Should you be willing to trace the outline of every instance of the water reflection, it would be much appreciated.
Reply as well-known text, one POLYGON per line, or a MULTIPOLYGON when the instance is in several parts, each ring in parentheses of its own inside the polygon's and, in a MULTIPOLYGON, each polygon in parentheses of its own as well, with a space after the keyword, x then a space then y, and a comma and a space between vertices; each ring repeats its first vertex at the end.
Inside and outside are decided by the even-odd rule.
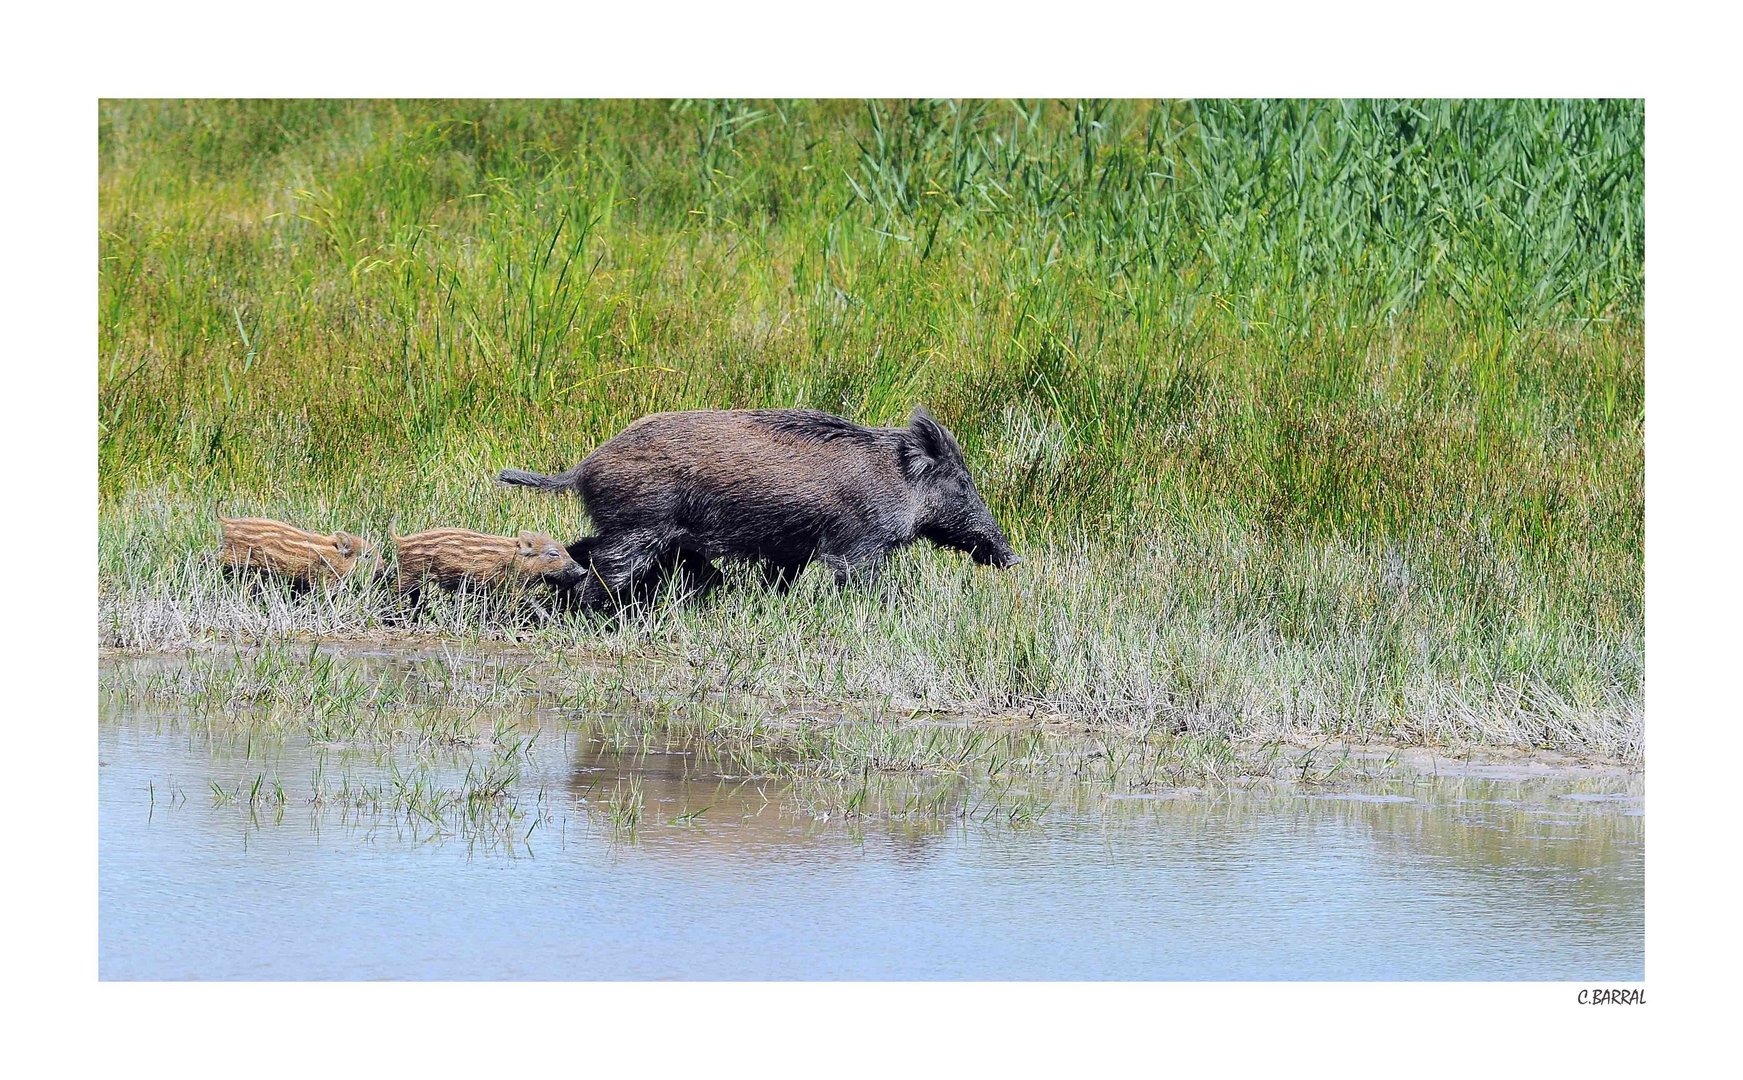
POLYGON ((1024 778, 995 792, 974 776, 815 776, 768 758, 747 762, 680 739, 622 747, 546 716, 515 715, 535 740, 512 756, 512 779, 495 799, 475 800, 504 758, 495 743, 413 748, 313 744, 298 735, 266 738, 108 699, 99 724, 100 971, 105 978, 615 978, 1632 979, 1643 976, 1643 790, 1638 776, 1569 781, 1393 777, 1306 791, 1285 788, 1110 790, 1079 778, 1024 778))

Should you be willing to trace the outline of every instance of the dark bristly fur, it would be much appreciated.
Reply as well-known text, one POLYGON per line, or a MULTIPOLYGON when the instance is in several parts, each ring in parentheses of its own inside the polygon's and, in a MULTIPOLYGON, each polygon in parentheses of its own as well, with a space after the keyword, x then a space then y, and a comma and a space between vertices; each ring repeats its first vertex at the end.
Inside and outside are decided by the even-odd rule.
POLYGON ((579 561, 590 561, 599 602, 631 595, 648 570, 672 557, 696 570, 719 558, 758 561, 772 584, 784 587, 812 560, 821 559, 841 583, 874 577, 891 552, 918 539, 968 552, 979 562, 1007 568, 1021 562, 979 494, 955 438, 921 407, 906 428, 866 428, 828 413, 794 409, 699 411, 654 414, 631 425, 566 472, 549 476, 507 468, 500 481, 550 491, 572 490, 582 498, 599 533, 570 545, 579 561))

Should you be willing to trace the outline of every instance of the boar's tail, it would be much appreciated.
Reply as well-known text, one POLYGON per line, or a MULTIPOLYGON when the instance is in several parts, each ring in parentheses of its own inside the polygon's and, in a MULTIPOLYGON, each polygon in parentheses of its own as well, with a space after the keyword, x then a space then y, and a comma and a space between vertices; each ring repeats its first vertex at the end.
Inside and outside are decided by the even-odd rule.
POLYGON ((512 485, 526 486, 548 491, 555 491, 573 489, 579 476, 581 467, 577 465, 574 469, 555 475, 545 475, 517 469, 503 469, 498 478, 501 483, 512 485))

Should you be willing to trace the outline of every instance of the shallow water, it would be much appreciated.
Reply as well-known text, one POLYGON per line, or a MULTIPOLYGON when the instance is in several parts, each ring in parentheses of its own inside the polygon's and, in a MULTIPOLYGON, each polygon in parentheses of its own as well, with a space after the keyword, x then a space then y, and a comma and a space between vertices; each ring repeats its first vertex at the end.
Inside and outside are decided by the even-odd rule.
POLYGON ((1175 789, 1115 792, 1037 783, 1018 797, 993 798, 970 782, 886 780, 879 807, 926 804, 927 812, 845 815, 792 781, 746 778, 690 747, 621 753, 547 716, 504 797, 477 807, 416 808, 419 783, 454 792, 489 765, 494 750, 459 748, 415 761, 405 752, 311 744, 303 738, 216 737, 194 722, 109 696, 99 717, 99 974, 104 979, 1434 979, 1622 981, 1643 979, 1643 812, 1639 777, 1573 782, 1398 778, 1308 792, 1175 789), (634 792, 643 810, 633 829, 611 816, 634 792))

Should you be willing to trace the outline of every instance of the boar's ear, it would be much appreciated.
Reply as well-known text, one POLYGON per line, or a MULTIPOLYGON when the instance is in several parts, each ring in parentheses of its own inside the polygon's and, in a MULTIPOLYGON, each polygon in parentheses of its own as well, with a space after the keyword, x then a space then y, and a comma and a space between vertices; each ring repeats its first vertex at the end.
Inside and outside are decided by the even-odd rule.
POLYGON ((925 440, 912 427, 903 433, 898 444, 898 458, 903 475, 911 483, 917 483, 936 463, 935 457, 928 451, 925 440))
POLYGON ((953 436, 929 412, 923 405, 915 409, 910 421, 910 432, 919 450, 930 460, 929 464, 941 462, 962 462, 962 453, 953 436))

